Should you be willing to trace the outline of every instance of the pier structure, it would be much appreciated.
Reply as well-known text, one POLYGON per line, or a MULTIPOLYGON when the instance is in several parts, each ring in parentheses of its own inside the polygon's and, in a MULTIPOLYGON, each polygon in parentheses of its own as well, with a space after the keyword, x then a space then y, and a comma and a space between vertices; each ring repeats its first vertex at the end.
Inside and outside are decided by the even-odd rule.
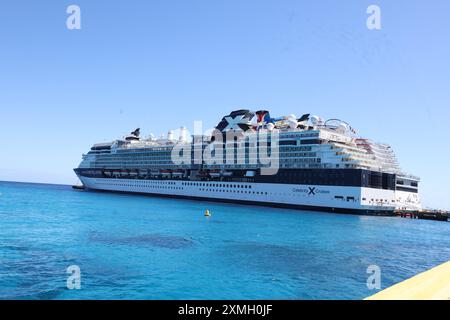
POLYGON ((405 211, 399 210, 395 211, 395 214, 400 217, 405 218, 416 219, 431 220, 444 221, 448 221, 448 220, 450 216, 450 212, 448 211, 427 209, 427 210, 414 211, 406 210, 405 211))

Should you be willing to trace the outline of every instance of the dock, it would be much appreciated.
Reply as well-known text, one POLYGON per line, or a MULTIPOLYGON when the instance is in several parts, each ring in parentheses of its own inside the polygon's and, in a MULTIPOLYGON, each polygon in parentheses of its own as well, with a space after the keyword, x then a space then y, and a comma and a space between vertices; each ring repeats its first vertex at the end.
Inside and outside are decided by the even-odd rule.
POLYGON ((397 284, 376 294, 365 299, 366 300, 450 300, 450 261, 445 263, 397 284))
POLYGON ((448 221, 448 220, 450 216, 450 212, 449 211, 437 210, 433 210, 430 209, 426 210, 414 211, 404 210, 406 211, 399 210, 395 212, 396 215, 403 218, 418 219, 429 220, 444 221, 448 221))

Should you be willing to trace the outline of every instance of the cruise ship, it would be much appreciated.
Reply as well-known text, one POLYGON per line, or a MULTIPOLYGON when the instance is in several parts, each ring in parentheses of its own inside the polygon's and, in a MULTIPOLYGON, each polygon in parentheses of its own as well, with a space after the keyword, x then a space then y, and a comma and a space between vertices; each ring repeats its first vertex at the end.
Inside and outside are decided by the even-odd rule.
POLYGON ((151 136, 143 138, 138 129, 120 139, 105 143, 94 144, 88 153, 83 155, 81 164, 74 170, 86 190, 94 190, 146 194, 150 195, 211 201, 217 201, 321 211, 375 215, 392 215, 398 210, 422 210, 418 188, 420 178, 402 171, 392 148, 388 145, 360 137, 347 122, 337 119, 326 120, 318 116, 304 115, 298 118, 294 115, 273 118, 267 110, 252 111, 248 110, 237 110, 224 117, 210 133, 195 133, 191 136, 185 127, 181 127, 176 134, 171 129, 166 136, 158 138, 151 136))

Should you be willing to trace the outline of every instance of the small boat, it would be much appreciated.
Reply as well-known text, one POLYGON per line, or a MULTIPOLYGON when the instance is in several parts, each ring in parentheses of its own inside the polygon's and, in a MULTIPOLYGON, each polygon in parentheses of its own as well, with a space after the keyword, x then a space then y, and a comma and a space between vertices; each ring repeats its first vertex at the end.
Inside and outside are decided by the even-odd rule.
POLYGON ((130 171, 129 175, 131 176, 129 177, 137 177, 138 173, 137 171, 130 171))
POLYGON ((170 178, 172 174, 173 173, 169 170, 161 170, 161 172, 160 170, 162 177, 166 177, 170 178))
POLYGON ((219 170, 211 170, 209 173, 212 178, 220 178, 221 176, 221 171, 219 170))
POLYGON ((139 170, 138 176, 141 177, 146 177, 148 175, 148 171, 146 170, 140 169, 142 170, 139 170))
POLYGON ((113 171, 112 174, 115 178, 116 177, 120 176, 121 172, 120 174, 120 171, 113 171))
POLYGON ((223 173, 224 178, 225 177, 229 177, 233 175, 233 172, 225 171, 223 173))
POLYGON ((172 176, 175 178, 182 178, 184 174, 184 171, 180 170, 175 170, 177 171, 172 172, 172 176))

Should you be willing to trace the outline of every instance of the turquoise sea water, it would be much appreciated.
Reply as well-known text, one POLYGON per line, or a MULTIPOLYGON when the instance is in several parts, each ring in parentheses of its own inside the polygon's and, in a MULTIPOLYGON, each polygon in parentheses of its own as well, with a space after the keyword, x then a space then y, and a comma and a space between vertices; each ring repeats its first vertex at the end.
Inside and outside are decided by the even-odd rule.
POLYGON ((382 289, 450 259, 450 223, 383 217, 368 217, 309 212, 128 195, 76 191, 67 186, 8 183, 0 182, 0 299, 337 299, 360 299, 375 293, 366 287, 368 265, 378 265, 381 269, 382 289), (68 290, 66 268, 77 264, 81 270, 81 290, 68 290), (212 218, 204 218, 205 208, 212 212, 212 218))

